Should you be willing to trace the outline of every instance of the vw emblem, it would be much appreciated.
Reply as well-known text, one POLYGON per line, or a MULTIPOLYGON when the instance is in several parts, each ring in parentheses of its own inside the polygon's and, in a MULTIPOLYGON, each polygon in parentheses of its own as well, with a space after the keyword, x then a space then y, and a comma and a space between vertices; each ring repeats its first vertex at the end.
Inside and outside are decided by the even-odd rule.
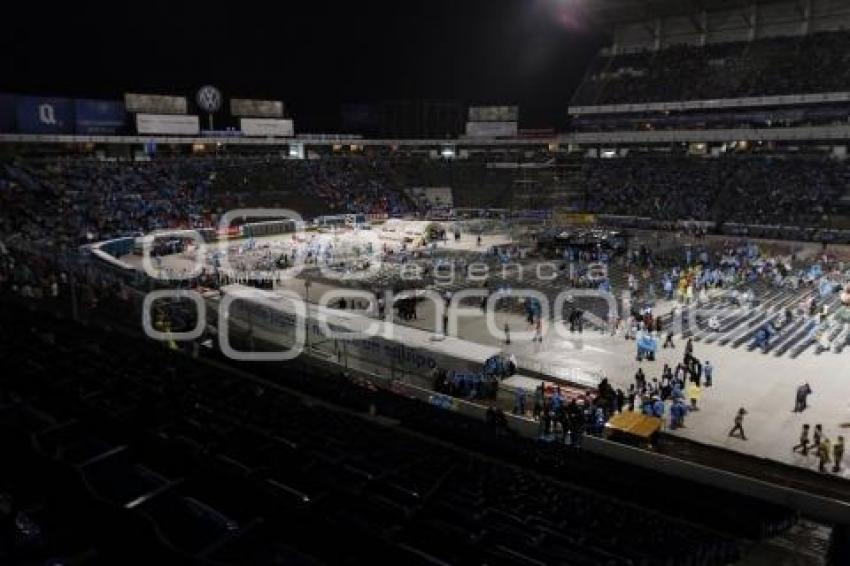
POLYGON ((205 85, 198 90, 196 98, 196 101, 200 109, 211 114, 216 112, 221 108, 222 102, 222 96, 220 91, 216 87, 209 85, 205 85))

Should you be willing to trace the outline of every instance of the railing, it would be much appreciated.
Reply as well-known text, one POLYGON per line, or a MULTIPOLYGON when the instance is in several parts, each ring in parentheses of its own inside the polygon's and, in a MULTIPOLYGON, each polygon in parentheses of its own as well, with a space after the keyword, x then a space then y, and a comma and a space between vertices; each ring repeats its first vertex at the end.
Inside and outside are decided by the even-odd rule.
POLYGON ((814 242, 825 242, 831 244, 845 244, 850 243, 850 230, 845 230, 817 227, 810 227, 775 225, 765 225, 734 223, 724 223, 718 226, 714 221, 693 221, 689 220, 665 221, 644 217, 599 214, 597 218, 601 225, 620 228, 627 228, 651 230, 653 229, 668 230, 671 226, 682 229, 698 227, 706 229, 710 233, 718 233, 724 235, 769 239, 779 239, 814 242))
POLYGON ((732 98, 646 103, 595 105, 573 106, 568 108, 568 114, 575 115, 608 114, 635 112, 657 112, 691 110, 702 110, 782 106, 808 104, 833 103, 850 102, 850 92, 825 93, 732 98))
POLYGON ((789 127, 756 128, 694 129, 663 130, 651 131, 578 132, 561 135, 560 144, 620 144, 643 143, 726 143, 733 141, 843 141, 850 139, 850 125, 840 124, 836 125, 789 127))

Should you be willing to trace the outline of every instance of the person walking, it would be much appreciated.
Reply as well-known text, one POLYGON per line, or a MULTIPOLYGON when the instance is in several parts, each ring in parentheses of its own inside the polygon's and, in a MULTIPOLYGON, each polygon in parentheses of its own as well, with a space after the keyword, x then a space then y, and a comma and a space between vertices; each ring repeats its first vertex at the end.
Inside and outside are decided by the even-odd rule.
POLYGON ((795 407, 793 412, 803 412, 807 407, 807 398, 812 392, 811 388, 808 383, 804 383, 797 388, 796 393, 795 403, 795 407))
POLYGON ((510 334, 510 329, 508 323, 505 323, 504 327, 505 339, 505 344, 509 345, 510 343, 511 345, 510 334))
POLYGON ((538 433, 540 438, 545 438, 549 436, 551 426, 550 411, 550 404, 548 398, 544 396, 538 423, 538 433))
POLYGON ((545 394, 545 385, 542 381, 541 384, 535 389, 533 401, 533 418, 538 419, 542 413, 545 394))
POLYGON ((734 419, 734 424, 733 428, 729 432, 728 436, 732 437, 738 435, 745 441, 747 440, 744 430, 743 425, 744 416, 748 413, 744 407, 740 407, 734 419))
POLYGON ((543 339, 542 328, 542 316, 537 316, 535 324, 535 334, 533 340, 535 342, 542 343, 543 339))
POLYGON ((822 424, 816 424, 814 429, 812 443, 812 447, 815 451, 816 455, 817 454, 823 437, 822 424))
POLYGON ((844 454, 844 436, 838 436, 836 442, 833 447, 833 462, 834 460, 832 471, 836 473, 841 472, 841 466, 844 454))
POLYGON ((713 382, 713 371, 714 369, 710 362, 707 359, 703 367, 704 383, 704 387, 711 387, 713 382))
POLYGON ((826 465, 830 463, 831 459, 831 447, 830 442, 828 438, 824 437, 818 448, 818 452, 819 466, 818 468, 820 472, 826 472, 826 465))
POLYGON ((688 397, 690 400, 690 411, 698 411, 699 409, 698 403, 701 395, 701 389, 698 384, 693 382, 687 387, 688 397))
POLYGON ((638 389, 642 389, 646 384, 646 377, 641 367, 639 367, 635 375, 635 382, 638 389))
POLYGON ((804 424, 801 431, 800 438, 800 443, 791 448, 793 453, 799 449, 801 453, 804 457, 808 455, 808 447, 810 442, 809 438, 810 426, 809 424, 804 424))

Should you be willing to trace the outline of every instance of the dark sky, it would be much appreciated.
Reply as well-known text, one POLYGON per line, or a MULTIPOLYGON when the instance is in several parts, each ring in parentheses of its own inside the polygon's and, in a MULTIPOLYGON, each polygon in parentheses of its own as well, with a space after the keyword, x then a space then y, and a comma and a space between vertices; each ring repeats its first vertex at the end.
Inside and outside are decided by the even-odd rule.
POLYGON ((0 36, 0 90, 17 93, 120 98, 125 91, 192 95, 201 84, 216 84, 226 95, 284 100, 300 131, 333 130, 339 126, 339 104, 394 99, 458 100, 467 103, 520 104, 523 127, 558 126, 564 122, 566 105, 590 60, 606 39, 573 5, 592 0, 368 0, 339 2, 307 0, 196 2, 49 2, 10 0, 19 7, 4 6, 4 22, 0 36))

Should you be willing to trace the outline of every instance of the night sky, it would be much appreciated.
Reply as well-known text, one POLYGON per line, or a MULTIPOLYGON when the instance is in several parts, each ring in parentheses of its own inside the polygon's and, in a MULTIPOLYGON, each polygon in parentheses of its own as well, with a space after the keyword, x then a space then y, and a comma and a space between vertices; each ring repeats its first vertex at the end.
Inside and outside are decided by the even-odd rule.
POLYGON ((178 2, 45 3, 31 0, 4 7, 4 23, 0 38, 0 91, 27 94, 120 98, 125 91, 192 95, 201 84, 216 84, 226 96, 279 99, 285 102, 300 131, 335 131, 339 126, 339 106, 343 103, 368 103, 391 99, 457 100, 466 103, 520 104, 522 127, 556 127, 564 123, 566 106, 586 67, 606 39, 575 6, 591 0, 383 0, 336 2, 306 0, 254 2, 226 0, 220 3, 178 2))

